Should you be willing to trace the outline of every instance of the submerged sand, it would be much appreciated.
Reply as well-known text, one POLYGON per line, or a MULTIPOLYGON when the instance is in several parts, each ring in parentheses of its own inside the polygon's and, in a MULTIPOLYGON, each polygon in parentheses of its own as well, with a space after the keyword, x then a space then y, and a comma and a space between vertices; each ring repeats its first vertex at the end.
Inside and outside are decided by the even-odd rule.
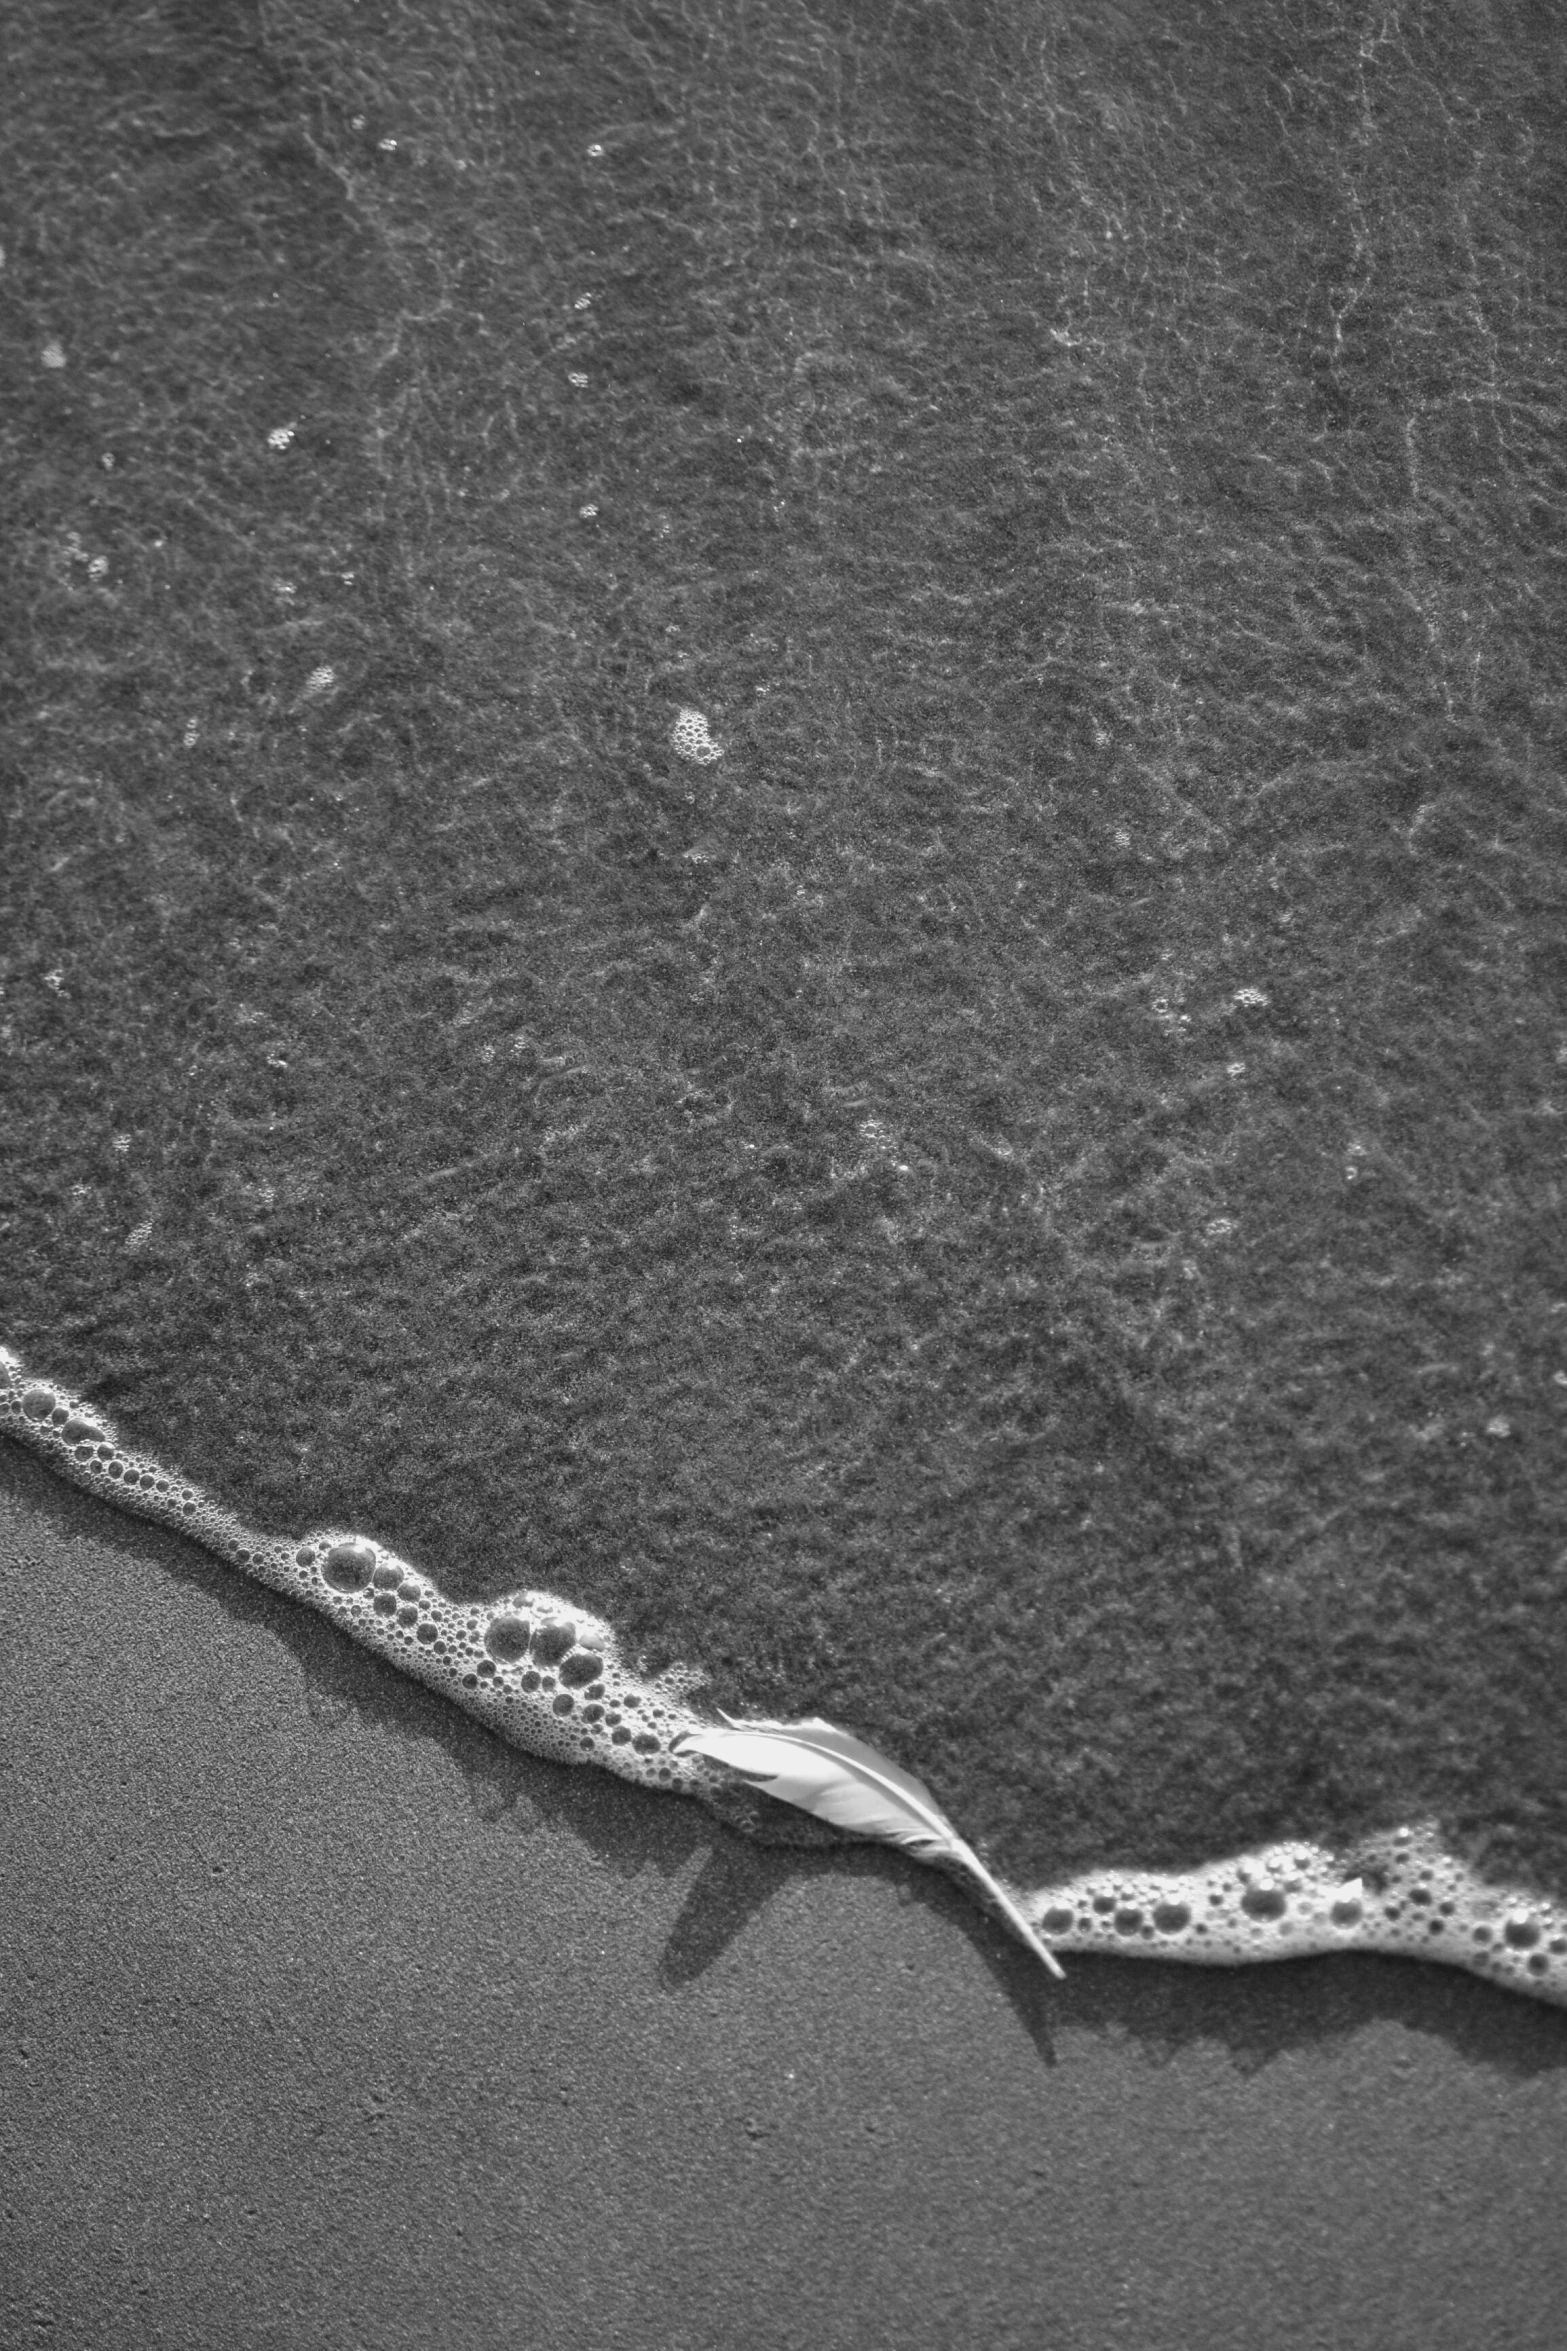
POLYGON ((1567 2019, 1447 1970, 1352 1958, 1210 1975, 1078 1958, 1059 1987, 939 1880, 880 1853, 824 1861, 751 1849, 691 1805, 527 1758, 179 1538, 107 1510, 0 1446, 0 1566, 9 1632, 0 1673, 8 1729, 0 1961, 6 2008, 0 2340, 122 2346, 502 2343, 670 2346, 1050 2345, 1068 2351, 1353 2343, 1458 2350, 1486 2332, 1523 2348, 1555 2344, 1567 2267, 1558 2220, 1567 2183, 1567 2019))
POLYGON ((1563 32, 1549 12, 1209 6, 823 9, 812 0, 367 9, 336 0, 122 12, 27 0, 0 109, 17 206, 3 279, 16 310, 0 444, 18 482, 1 929, 19 1148, 0 1304, 5 1339, 260 1529, 337 1523, 390 1542, 459 1599, 557 1591, 654 1656, 699 1661, 732 1713, 831 1716, 915 1764, 1011 1877, 1208 1858, 1286 1837, 1339 1842, 1430 1814, 1504 1876, 1567 1889, 1559 1159, 1562 806, 1559 419, 1563 32))

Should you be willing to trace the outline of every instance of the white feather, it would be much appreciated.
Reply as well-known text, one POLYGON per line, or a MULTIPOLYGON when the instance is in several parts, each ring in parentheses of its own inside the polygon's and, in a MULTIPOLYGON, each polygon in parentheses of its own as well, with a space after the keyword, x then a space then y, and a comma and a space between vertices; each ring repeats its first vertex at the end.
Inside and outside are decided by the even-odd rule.
POLYGON ((891 1841, 929 1862, 945 1862, 978 1882, 1020 1938, 1057 1978, 1064 1971, 1007 1891, 952 1826, 922 1782, 849 1733, 815 1717, 790 1724, 761 1720, 735 1721, 725 1715, 726 1728, 705 1728, 683 1734, 678 1744, 705 1755, 765 1787, 768 1793, 858 1835, 891 1841))

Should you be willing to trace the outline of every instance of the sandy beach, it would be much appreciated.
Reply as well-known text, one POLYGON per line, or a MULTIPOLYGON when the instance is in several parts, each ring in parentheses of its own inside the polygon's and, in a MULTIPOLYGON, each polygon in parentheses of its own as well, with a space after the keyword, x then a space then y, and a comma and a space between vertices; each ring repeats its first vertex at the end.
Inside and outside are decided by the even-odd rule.
POLYGON ((553 2344, 609 2347, 1052 2345, 1052 2351, 1324 2345, 1554 2345, 1567 2272, 1559 2221, 1567 2180, 1567 2019, 1441 1969, 1353 1959, 1218 1975, 1078 1959, 1058 1987, 936 1877, 875 1852, 830 1862, 749 1848, 690 1806, 518 1756, 421 1690, 179 1540, 78 1496, 12 1446, 0 1447, 0 1568, 5 1594, 4 2009, 2 2341, 80 2346, 553 2344))
MULTIPOLYGON (((556 1592, 741 1715, 828 1714, 916 1768, 995 1865, 1024 1884, 1432 1819, 1504 1881, 1567 1893, 1567 1538, 1560 1216, 1562 1026, 1561 221, 1567 49, 1549 11, 1260 6, 901 6, 220 0, 201 8, 26 0, 8 25, 0 474, 7 482, 0 1070, 16 1163, 0 1211, 0 1337, 258 1530, 361 1529, 465 1599, 556 1592)), ((1 1445, 0 2351, 491 2351, 1102 2351, 1557 2351, 1567 2298, 1567 2016, 1442 1968, 1345 1957, 1228 1973, 1072 1957, 1060 1985, 943 1880, 883 1850, 828 1856, 751 1847, 692 1805, 519 1754, 309 1614, 1 1445)))

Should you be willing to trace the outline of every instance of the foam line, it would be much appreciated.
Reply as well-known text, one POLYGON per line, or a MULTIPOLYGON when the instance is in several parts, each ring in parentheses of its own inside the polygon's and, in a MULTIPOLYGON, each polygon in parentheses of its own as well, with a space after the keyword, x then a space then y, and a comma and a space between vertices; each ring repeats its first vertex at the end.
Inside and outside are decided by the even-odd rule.
MULTIPOLYGON (((733 1818, 733 1776, 679 1741, 710 1726, 686 1702, 704 1677, 688 1666, 651 1678, 628 1670, 610 1626, 553 1594, 527 1589, 488 1602, 457 1602, 379 1541, 333 1528, 290 1538, 258 1534, 182 1475, 123 1445, 104 1415, 0 1347, 0 1429, 29 1446, 69 1480, 120 1507, 185 1533, 242 1571, 327 1615, 353 1638, 448 1697, 513 1744, 564 1763, 596 1763, 639 1785, 700 1797, 733 1818)), ((1101 1870, 1017 1898, 1026 1916, 1054 1949, 1227 1966, 1353 1949, 1448 1963, 1535 1998, 1567 2006, 1567 1910, 1532 1894, 1488 1885, 1443 1849, 1434 1827, 1400 1827, 1341 1854, 1307 1843, 1280 1844, 1186 1873, 1101 1870)))
POLYGON ((1567 2006, 1567 1910, 1536 1895, 1486 1884, 1443 1849, 1434 1824, 1389 1831, 1340 1854, 1309 1843, 1283 1843, 1185 1873, 1098 1871, 1025 1897, 1021 1906, 1054 1948, 1227 1965, 1352 1950, 1457 1964, 1504 1987, 1567 2006))
POLYGON ((721 1798, 730 1790, 730 1776, 695 1753, 675 1751, 680 1733, 707 1727, 684 1701, 704 1677, 682 1666, 654 1679, 628 1670, 609 1625, 549 1593, 528 1588, 485 1602, 458 1602, 383 1544, 351 1531, 321 1528, 293 1538, 258 1534, 189 1480, 123 1445, 105 1416, 52 1381, 30 1375, 14 1354, 0 1347, 0 1429, 24 1442, 72 1482, 116 1505, 184 1533, 245 1573, 326 1615, 354 1639, 449 1698, 513 1744, 564 1763, 596 1763, 642 1786, 721 1798))

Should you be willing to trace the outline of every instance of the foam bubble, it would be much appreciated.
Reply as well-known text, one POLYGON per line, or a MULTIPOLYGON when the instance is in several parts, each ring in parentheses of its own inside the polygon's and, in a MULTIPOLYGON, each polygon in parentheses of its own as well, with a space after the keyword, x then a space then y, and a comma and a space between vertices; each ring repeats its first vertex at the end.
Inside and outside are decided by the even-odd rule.
POLYGON ((705 1759, 676 1749, 679 1735, 700 1725, 687 1700, 704 1678, 690 1667, 652 1678, 629 1669, 610 1625, 548 1592, 527 1589, 486 1602, 459 1602, 390 1548, 354 1531, 331 1528, 285 1538, 258 1533, 176 1471, 122 1444, 109 1419, 58 1384, 30 1375, 11 1352, 0 1348, 0 1429, 26 1443, 69 1480, 122 1507, 188 1534, 244 1572, 329 1616, 356 1640, 438 1690, 518 1746, 563 1762, 597 1763, 636 1783, 722 1800, 729 1776, 705 1759))

